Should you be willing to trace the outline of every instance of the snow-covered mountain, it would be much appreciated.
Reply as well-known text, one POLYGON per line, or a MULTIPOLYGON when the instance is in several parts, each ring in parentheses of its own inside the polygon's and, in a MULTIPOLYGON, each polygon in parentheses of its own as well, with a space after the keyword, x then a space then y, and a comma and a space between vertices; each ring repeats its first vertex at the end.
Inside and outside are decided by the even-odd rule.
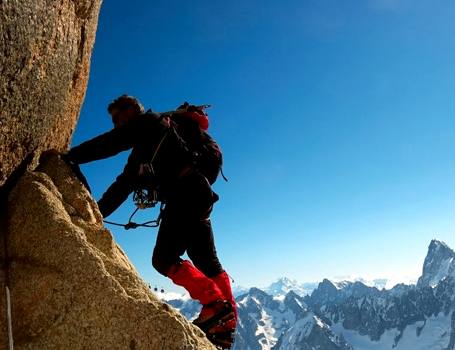
POLYGON ((236 298, 237 297, 244 294, 248 292, 249 288, 243 287, 244 286, 239 286, 235 284, 233 284, 232 287, 233 294, 236 298))
MULTIPOLYGON (((356 276, 338 276, 340 277, 330 278, 330 281, 338 288, 343 288, 347 284, 358 282, 360 282, 365 285, 370 287, 374 287, 380 290, 385 289, 391 289, 396 285, 403 282, 402 280, 398 282, 395 279, 387 278, 367 279, 362 277, 356 276)), ((408 284, 415 284, 416 280, 409 279, 405 282, 408 284)))
POLYGON ((257 288, 251 288, 249 292, 237 299, 239 315, 239 321, 234 349, 236 350, 249 349, 253 350, 258 349, 264 350, 269 349, 291 350, 296 349, 351 350, 350 346, 344 342, 343 338, 334 334, 326 324, 312 312, 308 308, 301 297, 292 291, 288 292, 284 299, 272 296, 257 288))
POLYGON ((201 310, 202 306, 198 301, 191 299, 188 293, 182 293, 184 294, 172 292, 156 291, 155 294, 157 298, 167 303, 172 306, 176 309, 180 311, 188 320, 192 321, 197 317, 201 310))
MULTIPOLYGON (((302 292, 302 285, 286 278, 280 279, 264 289, 253 288, 236 298, 239 311, 239 322, 234 350, 298 349, 341 350, 455 350, 455 252, 442 242, 433 240, 430 244, 421 275, 417 284, 399 284, 390 289, 385 289, 380 282, 367 285, 364 281, 331 281, 325 278, 310 294, 302 292)), ((168 301, 180 310, 190 319, 195 318, 201 306, 191 300, 180 300, 168 301)))
POLYGON ((350 283, 340 287, 325 279, 312 294, 304 299, 308 306, 314 313, 328 324, 333 332, 343 337, 357 350, 384 350, 388 349, 405 350, 453 350, 455 343, 455 279, 452 273, 454 252, 443 243, 433 239, 430 245, 423 269, 423 273, 417 285, 398 285, 389 290, 380 290, 374 287, 369 287, 360 282, 350 283))
POLYGON ((295 280, 292 280, 286 277, 282 277, 268 286, 261 289, 265 292, 271 295, 276 297, 283 296, 283 297, 291 291, 295 292, 298 295, 303 297, 304 296, 310 294, 313 290, 317 288, 318 283, 300 283, 295 280))

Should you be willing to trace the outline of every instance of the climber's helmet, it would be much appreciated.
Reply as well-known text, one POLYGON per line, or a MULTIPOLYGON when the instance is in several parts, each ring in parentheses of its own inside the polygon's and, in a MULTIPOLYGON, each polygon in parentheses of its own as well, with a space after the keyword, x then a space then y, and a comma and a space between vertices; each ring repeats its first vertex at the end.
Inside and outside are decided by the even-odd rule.
POLYGON ((127 95, 122 95, 111 102, 108 106, 108 112, 110 113, 114 127, 118 127, 127 124, 131 119, 140 114, 144 113, 144 108, 142 104, 135 97, 127 95))

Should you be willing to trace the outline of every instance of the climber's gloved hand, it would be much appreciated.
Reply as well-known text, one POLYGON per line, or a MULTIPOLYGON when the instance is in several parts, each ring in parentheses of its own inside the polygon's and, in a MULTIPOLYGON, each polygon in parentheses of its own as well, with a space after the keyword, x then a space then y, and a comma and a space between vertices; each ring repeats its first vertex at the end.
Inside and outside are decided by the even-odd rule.
POLYGON ((85 186, 89 193, 92 193, 90 187, 86 178, 83 174, 78 164, 72 161, 70 156, 69 155, 67 151, 66 153, 62 153, 60 154, 60 158, 68 165, 74 174, 83 185, 85 186))
POLYGON ((71 166, 76 165, 71 159, 68 152, 65 152, 60 154, 60 158, 67 164, 71 166))
POLYGON ((45 151, 40 154, 40 160, 46 158, 53 156, 60 156, 61 154, 61 152, 55 149, 50 149, 45 151))

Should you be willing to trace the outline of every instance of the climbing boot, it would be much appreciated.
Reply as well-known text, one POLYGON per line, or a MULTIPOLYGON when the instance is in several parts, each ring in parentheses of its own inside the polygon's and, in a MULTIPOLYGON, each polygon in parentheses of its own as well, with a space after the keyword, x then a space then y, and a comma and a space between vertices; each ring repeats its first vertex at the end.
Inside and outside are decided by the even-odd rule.
POLYGON ((235 333, 236 328, 237 324, 237 320, 233 314, 231 318, 225 318, 223 319, 225 320, 219 321, 213 326, 209 329, 208 328, 207 333, 212 334, 222 333, 226 333, 230 332, 235 333))
MULTIPOLYGON (((179 263, 172 266, 167 275, 175 284, 184 287, 189 293, 192 298, 198 300, 202 305, 202 309, 198 318, 192 322, 207 334, 213 336, 209 332, 211 328, 217 329, 226 333, 225 328, 213 328, 216 327, 222 327, 222 325, 230 320, 235 320, 236 316, 232 304, 231 300, 226 300, 224 295, 214 280, 209 278, 199 270, 188 260, 184 260, 179 263)), ((222 342, 227 343, 224 339, 222 342)))
POLYGON ((209 304, 203 305, 202 309, 198 317, 192 322, 204 331, 204 332, 208 333, 212 327, 213 327, 229 320, 235 318, 232 308, 231 303, 226 300, 221 300, 221 299, 209 304))
POLYGON ((236 304, 235 299, 233 295, 231 286, 230 282, 230 278, 226 271, 223 271, 223 272, 214 277, 212 277, 212 280, 216 283, 218 287, 221 291, 225 299, 229 301, 231 303, 233 311, 235 315, 235 319, 238 320, 238 316, 236 304))
POLYGON ((227 350, 231 349, 235 339, 235 332, 223 332, 225 333, 207 334, 207 337, 218 349, 227 350))

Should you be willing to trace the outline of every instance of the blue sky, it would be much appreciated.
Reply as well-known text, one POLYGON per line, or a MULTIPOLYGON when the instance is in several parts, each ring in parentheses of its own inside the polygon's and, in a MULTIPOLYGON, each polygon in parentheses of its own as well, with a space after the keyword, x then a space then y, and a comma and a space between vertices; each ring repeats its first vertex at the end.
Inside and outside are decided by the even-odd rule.
MULTIPOLYGON (((74 145, 112 128, 106 109, 107 104, 123 92, 137 96, 147 108, 159 111, 173 109, 183 101, 212 104, 210 132, 222 146, 225 160, 224 171, 230 182, 219 179, 214 188, 221 196, 213 214, 215 237, 221 262, 240 286, 264 285, 283 275, 303 281, 318 281, 325 277, 349 275, 403 279, 418 277, 430 239, 439 238, 455 249, 455 64, 455 4, 451 1, 395 0, 337 1, 333 0, 245 1, 129 1, 109 0, 102 6, 85 102, 73 141, 74 145)), ((113 228, 112 232, 144 278, 152 284, 172 289, 170 283, 153 270, 149 262, 157 231, 150 229, 126 231, 113 228)), ((82 166, 97 199, 124 166, 127 154, 82 166)), ((133 207, 129 201, 108 219, 126 221, 133 207)), ((156 217, 156 211, 141 213, 144 219, 156 217)))

